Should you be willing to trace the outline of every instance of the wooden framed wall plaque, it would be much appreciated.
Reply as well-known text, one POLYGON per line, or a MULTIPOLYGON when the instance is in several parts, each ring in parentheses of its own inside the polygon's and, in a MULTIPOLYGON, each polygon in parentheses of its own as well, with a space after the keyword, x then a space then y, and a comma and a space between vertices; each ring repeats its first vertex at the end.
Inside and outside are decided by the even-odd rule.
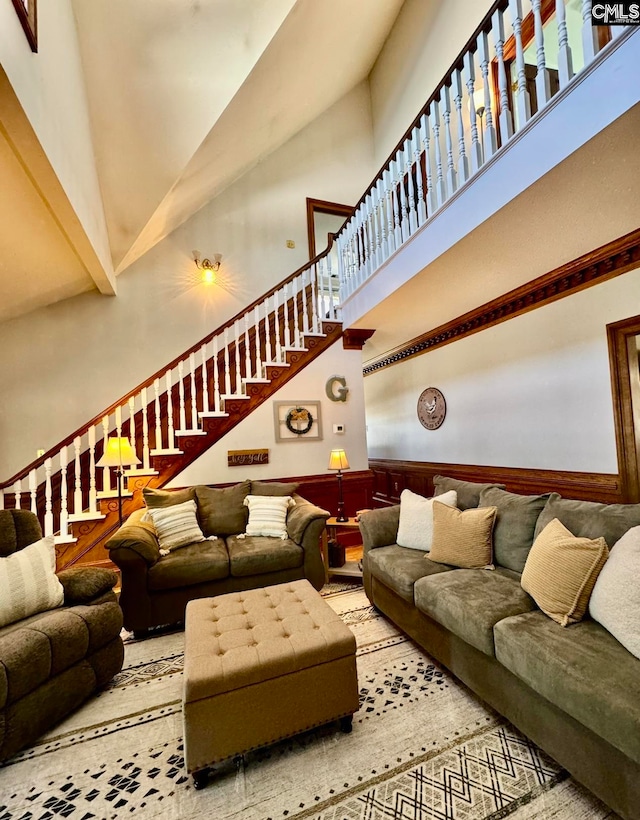
POLYGON ((422 392, 418 400, 417 409, 418 418, 423 427, 429 430, 434 430, 439 428, 445 420, 446 414, 446 402, 442 393, 438 388, 430 387, 422 392))

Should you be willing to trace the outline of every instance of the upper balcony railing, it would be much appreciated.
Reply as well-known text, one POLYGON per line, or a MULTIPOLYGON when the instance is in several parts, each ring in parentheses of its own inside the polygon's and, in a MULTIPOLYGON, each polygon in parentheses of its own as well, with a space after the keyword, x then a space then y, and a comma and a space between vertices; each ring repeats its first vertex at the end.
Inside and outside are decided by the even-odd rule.
POLYGON ((344 303, 394 252, 434 216, 451 197, 464 185, 538 113, 613 39, 624 33, 625 27, 592 27, 590 0, 496 0, 485 17, 356 206, 354 213, 337 234, 340 301, 344 303))

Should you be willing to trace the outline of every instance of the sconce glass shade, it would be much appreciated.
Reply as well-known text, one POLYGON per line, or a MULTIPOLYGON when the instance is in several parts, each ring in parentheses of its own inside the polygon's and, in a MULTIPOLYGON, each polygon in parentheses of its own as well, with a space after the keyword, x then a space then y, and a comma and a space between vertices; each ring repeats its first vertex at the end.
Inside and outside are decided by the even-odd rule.
POLYGON ((331 470, 341 470, 350 469, 349 463, 344 449, 335 449, 331 451, 328 469, 331 470))
POLYGON ((132 466, 142 463, 131 447, 129 439, 125 437, 111 437, 107 439, 104 453, 97 463, 97 467, 113 467, 132 466))

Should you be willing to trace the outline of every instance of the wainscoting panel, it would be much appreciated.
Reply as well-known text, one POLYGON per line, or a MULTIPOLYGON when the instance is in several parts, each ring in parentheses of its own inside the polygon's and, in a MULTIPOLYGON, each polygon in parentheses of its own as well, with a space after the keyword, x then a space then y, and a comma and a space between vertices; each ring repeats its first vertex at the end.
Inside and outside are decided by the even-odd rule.
POLYGON ((377 459, 372 459, 369 463, 373 479, 373 507, 382 507, 399 503, 400 495, 405 488, 426 497, 433 496, 433 477, 440 474, 467 481, 487 483, 492 482, 504 484, 508 491, 524 494, 537 494, 545 492, 556 492, 567 498, 614 503, 623 503, 624 499, 619 475, 611 474, 542 470, 515 468, 377 459))

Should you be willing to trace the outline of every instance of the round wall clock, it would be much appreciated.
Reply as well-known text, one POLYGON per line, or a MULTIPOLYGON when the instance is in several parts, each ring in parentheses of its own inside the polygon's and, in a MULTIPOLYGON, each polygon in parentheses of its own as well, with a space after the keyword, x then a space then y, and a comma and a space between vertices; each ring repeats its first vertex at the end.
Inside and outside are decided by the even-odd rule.
POLYGON ((427 429, 434 430, 440 427, 445 420, 446 412, 446 404, 445 399, 442 393, 439 389, 433 387, 429 387, 422 392, 418 400, 417 407, 417 413, 420 423, 427 429))

